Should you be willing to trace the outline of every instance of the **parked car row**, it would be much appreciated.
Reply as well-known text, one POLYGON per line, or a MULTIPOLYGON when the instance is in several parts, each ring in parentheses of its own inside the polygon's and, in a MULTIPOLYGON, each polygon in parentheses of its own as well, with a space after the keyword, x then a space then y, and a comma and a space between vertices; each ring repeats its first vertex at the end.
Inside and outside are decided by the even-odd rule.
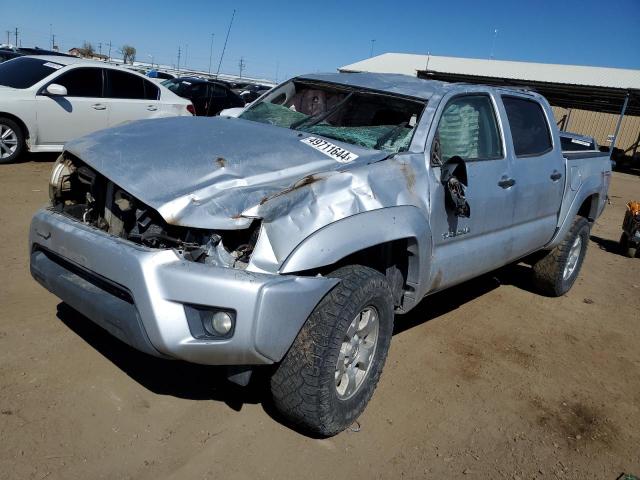
POLYGON ((154 83, 144 76, 118 66, 73 57, 51 56, 23 56, 0 64, 0 164, 14 161, 26 147, 31 152, 60 152, 67 141, 95 131, 133 120, 174 116, 190 116, 196 113, 191 102, 175 94, 163 86, 154 83))

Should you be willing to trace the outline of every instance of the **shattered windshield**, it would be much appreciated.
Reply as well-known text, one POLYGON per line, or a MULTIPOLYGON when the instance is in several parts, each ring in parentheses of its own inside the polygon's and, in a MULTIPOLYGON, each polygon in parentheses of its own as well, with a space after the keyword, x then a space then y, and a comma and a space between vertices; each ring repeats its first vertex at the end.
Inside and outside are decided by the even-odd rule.
POLYGON ((275 89, 240 115, 240 118, 297 130, 323 136, 367 148, 382 150, 392 153, 397 153, 408 149, 413 135, 413 131, 425 106, 425 102, 388 94, 341 86, 301 81, 290 81, 275 89))

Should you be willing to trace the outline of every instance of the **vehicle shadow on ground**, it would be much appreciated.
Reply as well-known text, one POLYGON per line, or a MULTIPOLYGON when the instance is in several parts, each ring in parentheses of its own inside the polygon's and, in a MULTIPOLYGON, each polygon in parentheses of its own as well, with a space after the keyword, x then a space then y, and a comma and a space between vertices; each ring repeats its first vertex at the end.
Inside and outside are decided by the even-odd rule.
MULTIPOLYGON (((302 431, 282 418, 272 404, 269 389, 268 375, 273 367, 265 367, 258 370, 247 387, 240 387, 226 380, 226 368, 200 365, 180 361, 157 358, 140 352, 118 340, 65 303, 59 303, 57 309, 57 317, 71 330, 135 381, 154 393, 192 400, 210 400, 222 402, 235 411, 240 411, 244 404, 261 404, 264 411, 274 420, 306 436, 310 436, 308 432, 302 431)), ((395 335, 449 312, 507 283, 530 291, 530 268, 523 265, 512 265, 430 296, 425 299, 407 315, 396 317, 395 335)))
POLYGON ((594 235, 590 235, 590 240, 597 244, 600 249, 605 251, 609 253, 618 254, 616 255, 624 256, 623 252, 621 251, 620 242, 612 240, 603 238, 594 235))
POLYGON ((263 401, 257 383, 244 388, 238 387, 227 380, 225 368, 194 364, 175 360, 167 360, 150 356, 136 350, 117 339, 65 303, 59 303, 56 316, 70 329, 134 380, 149 390, 157 394, 192 400, 214 400, 223 402, 238 412, 245 403, 255 404, 263 401))
POLYGON ((535 293, 531 279, 531 268, 521 264, 510 265, 434 294, 430 295, 422 300, 419 304, 406 315, 397 315, 395 320, 394 335, 398 334, 455 310, 465 304, 496 289, 502 285, 511 285, 523 290, 535 293))
POLYGON ((25 152, 16 159, 14 163, 27 163, 31 162, 38 163, 53 163, 58 157, 61 153, 37 153, 25 152))

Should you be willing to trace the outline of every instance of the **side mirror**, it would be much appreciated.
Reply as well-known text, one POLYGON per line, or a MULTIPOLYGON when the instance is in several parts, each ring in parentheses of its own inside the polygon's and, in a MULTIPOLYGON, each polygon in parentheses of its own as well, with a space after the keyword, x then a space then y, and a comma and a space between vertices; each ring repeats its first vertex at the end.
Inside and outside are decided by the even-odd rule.
POLYGON ((47 95, 54 96, 67 96, 68 94, 66 87, 63 86, 58 84, 53 83, 49 85, 48 85, 45 91, 47 95))
POLYGON ((466 197, 466 190, 468 183, 466 165, 462 158, 456 156, 448 159, 441 167, 441 181, 446 190, 446 202, 448 206, 454 213, 458 217, 470 217, 470 207, 466 197))

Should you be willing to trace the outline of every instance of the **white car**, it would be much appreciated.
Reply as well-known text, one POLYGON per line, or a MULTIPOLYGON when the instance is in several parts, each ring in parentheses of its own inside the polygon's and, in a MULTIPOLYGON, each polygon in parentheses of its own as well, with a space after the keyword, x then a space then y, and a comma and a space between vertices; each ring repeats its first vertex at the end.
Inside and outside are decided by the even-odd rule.
POLYGON ((193 106, 190 101, 178 96, 163 86, 154 83, 144 76, 120 67, 100 62, 60 56, 24 56, 0 63, 0 163, 8 163, 17 158, 25 147, 32 152, 59 152, 68 140, 102 129, 134 120, 175 116, 189 116, 194 114, 193 106))

